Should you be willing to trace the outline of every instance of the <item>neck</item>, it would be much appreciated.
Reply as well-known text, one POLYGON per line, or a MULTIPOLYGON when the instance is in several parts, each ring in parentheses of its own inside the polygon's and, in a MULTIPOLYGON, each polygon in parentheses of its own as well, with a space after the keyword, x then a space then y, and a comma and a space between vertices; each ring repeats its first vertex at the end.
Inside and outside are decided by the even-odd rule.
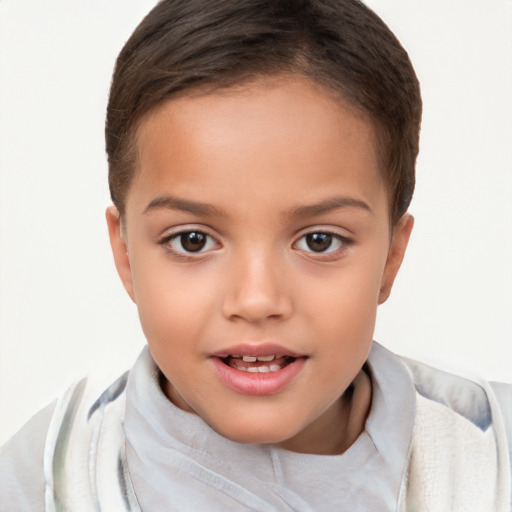
POLYGON ((344 453, 356 440, 364 430, 366 421, 370 410, 372 393, 371 380, 366 371, 362 368, 351 384, 339 399, 322 417, 320 421, 316 421, 295 437, 279 444, 280 447, 295 452, 322 455, 338 455, 344 453))

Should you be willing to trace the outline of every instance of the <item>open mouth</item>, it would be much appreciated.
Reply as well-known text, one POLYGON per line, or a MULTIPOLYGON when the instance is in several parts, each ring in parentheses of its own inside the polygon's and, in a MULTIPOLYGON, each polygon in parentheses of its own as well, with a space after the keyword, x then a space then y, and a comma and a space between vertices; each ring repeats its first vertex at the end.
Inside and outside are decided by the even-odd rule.
POLYGON ((267 373, 276 372, 284 368, 295 361, 298 358, 291 356, 284 356, 275 354, 277 355, 250 356, 246 355, 231 355, 221 358, 222 362, 228 366, 237 370, 252 373, 267 373))
POLYGON ((233 353, 225 352, 219 352, 210 357, 218 377, 226 386, 238 393, 256 396, 275 394, 285 389, 297 376, 305 366, 308 356, 294 353, 284 353, 282 347, 272 347, 268 345, 258 349, 254 347, 232 347, 233 353))

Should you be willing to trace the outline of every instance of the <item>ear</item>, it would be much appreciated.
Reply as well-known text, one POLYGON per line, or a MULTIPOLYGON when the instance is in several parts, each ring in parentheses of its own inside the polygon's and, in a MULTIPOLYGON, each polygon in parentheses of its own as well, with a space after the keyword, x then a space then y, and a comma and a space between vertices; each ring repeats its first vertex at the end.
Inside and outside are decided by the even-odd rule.
POLYGON ((382 279, 378 303, 381 304, 387 300, 390 294, 394 281, 402 263, 414 223, 414 219, 411 214, 405 213, 393 230, 392 239, 382 279))
POLYGON ((106 218, 108 227, 110 242, 117 271, 126 290, 131 299, 135 302, 131 269, 127 246, 124 235, 118 210, 113 204, 106 209, 106 218))

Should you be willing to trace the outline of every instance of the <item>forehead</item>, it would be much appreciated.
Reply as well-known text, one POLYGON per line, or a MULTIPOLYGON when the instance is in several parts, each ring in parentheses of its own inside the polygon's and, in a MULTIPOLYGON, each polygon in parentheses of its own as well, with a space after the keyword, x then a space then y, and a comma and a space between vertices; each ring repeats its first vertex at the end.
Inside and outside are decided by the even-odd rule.
POLYGON ((351 193, 373 201, 383 188, 379 166, 375 129, 368 117, 324 88, 305 79, 261 80, 204 94, 192 94, 168 101, 158 107, 141 122, 137 135, 137 160, 135 177, 128 195, 127 207, 131 196, 154 196, 165 192, 206 197, 225 196, 235 188, 248 199, 255 199, 279 201, 284 191, 299 193, 305 203, 316 200, 318 194, 344 193, 347 187, 351 193))

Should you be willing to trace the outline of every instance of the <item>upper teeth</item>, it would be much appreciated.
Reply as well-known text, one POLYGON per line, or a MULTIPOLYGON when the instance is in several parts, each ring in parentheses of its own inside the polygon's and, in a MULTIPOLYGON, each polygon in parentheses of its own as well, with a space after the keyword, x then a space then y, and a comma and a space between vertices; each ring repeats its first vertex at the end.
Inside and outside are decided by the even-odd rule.
POLYGON ((242 356, 242 360, 245 362, 257 362, 255 361, 268 362, 273 361, 276 357, 275 355, 269 355, 265 356, 242 356))

